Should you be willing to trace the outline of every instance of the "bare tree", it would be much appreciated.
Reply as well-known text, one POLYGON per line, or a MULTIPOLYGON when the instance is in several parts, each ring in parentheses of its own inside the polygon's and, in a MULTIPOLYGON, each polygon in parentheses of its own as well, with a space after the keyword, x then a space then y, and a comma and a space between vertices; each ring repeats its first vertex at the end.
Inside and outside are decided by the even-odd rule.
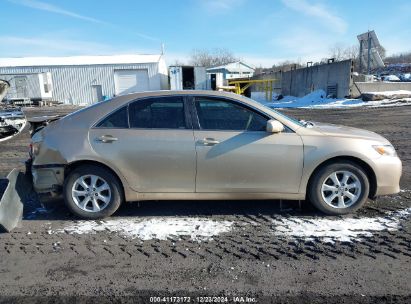
POLYGON ((359 54, 359 46, 355 45, 347 46, 342 45, 341 43, 337 43, 337 44, 330 48, 329 54, 330 58, 335 58, 336 61, 338 61, 350 59, 356 60, 358 58, 359 54))
POLYGON ((351 45, 353 46, 349 46, 344 49, 344 55, 345 59, 350 59, 357 60, 359 55, 359 46, 357 45, 351 45))
POLYGON ((289 61, 291 60, 286 60, 273 65, 272 69, 276 71, 283 71, 283 72, 291 70, 296 68, 300 68, 303 67, 301 63, 301 60, 289 61))
POLYGON ((347 60, 349 59, 353 60, 354 64, 354 68, 357 69, 359 66, 359 46, 357 45, 346 46, 340 43, 336 43, 333 47, 330 48, 329 56, 337 61, 347 60))
POLYGON ((180 59, 175 59, 172 65, 171 63, 171 66, 184 66, 185 64, 184 62, 179 60, 180 59))
POLYGON ((227 49, 221 48, 217 48, 212 50, 204 49, 194 49, 192 52, 190 61, 192 65, 197 66, 211 67, 216 66, 223 65, 234 62, 239 61, 239 60, 232 52, 227 49))
POLYGON ((392 55, 387 57, 386 56, 384 60, 387 64, 402 63, 411 63, 411 52, 404 52, 406 53, 401 53, 392 55))

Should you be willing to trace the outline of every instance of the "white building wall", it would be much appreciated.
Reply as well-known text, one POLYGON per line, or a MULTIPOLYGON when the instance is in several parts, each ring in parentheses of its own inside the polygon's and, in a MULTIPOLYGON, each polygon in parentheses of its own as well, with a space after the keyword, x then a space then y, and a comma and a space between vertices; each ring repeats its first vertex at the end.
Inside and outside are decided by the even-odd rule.
POLYGON ((195 85, 195 89, 198 90, 205 90, 209 89, 207 79, 206 68, 204 67, 194 67, 195 85))
POLYGON ((158 73, 157 77, 159 78, 160 86, 160 88, 158 89, 164 90, 168 90, 170 89, 169 84, 169 79, 168 68, 163 56, 161 56, 158 63, 158 73))
POLYGON ((182 71, 182 67, 180 66, 172 66, 170 67, 169 67, 170 87, 171 90, 182 90, 183 88, 182 71))
POLYGON ((25 74, 19 75, 21 74, 11 75, 7 74, 5 75, 0 74, 0 79, 8 81, 10 84, 10 88, 5 96, 6 99, 15 98, 21 98, 29 96, 33 98, 38 99, 42 98, 41 88, 39 81, 39 74, 25 74), (26 85, 24 94, 25 96, 22 95, 22 92, 17 90, 17 78, 25 76, 26 81, 26 85))
POLYGON ((162 57, 159 62, 137 64, 115 64, 93 65, 59 66, 14 67, 0 67, 0 79, 6 74, 12 75, 21 74, 36 74, 50 72, 52 80, 52 99, 61 102, 75 104, 91 104, 93 101, 93 96, 92 85, 101 85, 103 94, 109 98, 113 97, 115 93, 114 71, 124 69, 128 70, 133 69, 146 69, 148 73, 150 90, 159 90, 167 88, 167 68, 164 69, 165 64, 162 57))

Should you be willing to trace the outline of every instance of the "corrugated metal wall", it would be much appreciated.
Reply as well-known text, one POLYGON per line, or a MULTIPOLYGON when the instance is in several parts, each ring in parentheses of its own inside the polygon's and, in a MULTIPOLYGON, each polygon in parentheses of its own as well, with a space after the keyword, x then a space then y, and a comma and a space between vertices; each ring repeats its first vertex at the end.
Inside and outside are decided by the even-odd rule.
POLYGON ((41 92, 40 88, 39 75, 37 74, 15 75, 1 75, 0 73, 0 79, 8 81, 10 84, 10 88, 5 97, 6 99, 15 98, 20 98, 24 97, 29 96, 32 98, 41 98, 41 92), (17 81, 16 80, 16 76, 17 78, 21 77, 25 77, 26 79, 26 86, 25 95, 27 96, 18 96, 20 95, 17 89, 16 85, 17 81))
POLYGON ((166 89, 164 86, 164 77, 168 76, 161 73, 162 67, 157 63, 131 64, 93 65, 71 66, 52 66, 30 67, 0 67, 0 78, 5 74, 13 75, 22 74, 36 74, 46 72, 51 72, 52 80, 52 95, 54 100, 66 103, 77 104, 91 104, 93 101, 92 85, 102 85, 103 95, 110 98, 114 96, 115 92, 114 71, 125 69, 147 69, 149 78, 149 86, 150 90, 155 90, 166 89))

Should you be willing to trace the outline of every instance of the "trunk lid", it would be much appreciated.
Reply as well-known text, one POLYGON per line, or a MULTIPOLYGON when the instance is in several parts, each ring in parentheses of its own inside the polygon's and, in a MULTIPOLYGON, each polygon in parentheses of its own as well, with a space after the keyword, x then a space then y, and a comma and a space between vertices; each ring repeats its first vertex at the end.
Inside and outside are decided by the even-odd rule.
POLYGON ((60 119, 66 115, 54 115, 52 116, 42 116, 29 118, 28 121, 29 122, 31 127, 30 130, 30 134, 32 138, 33 136, 33 135, 47 126, 51 123, 60 119))

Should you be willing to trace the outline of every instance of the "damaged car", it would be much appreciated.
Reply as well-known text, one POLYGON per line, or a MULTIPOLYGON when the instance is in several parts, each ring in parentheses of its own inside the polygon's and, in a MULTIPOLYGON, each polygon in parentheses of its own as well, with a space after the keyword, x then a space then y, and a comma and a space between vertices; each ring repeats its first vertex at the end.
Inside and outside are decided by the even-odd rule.
POLYGON ((95 219, 111 216, 124 201, 167 200, 241 200, 270 199, 307 200, 324 213, 332 215, 339 215, 355 212, 370 198, 398 192, 402 166, 394 148, 387 139, 370 131, 330 124, 298 121, 248 98, 231 93, 208 91, 157 91, 125 95, 87 107, 64 117, 46 117, 32 119, 32 140, 29 165, 35 190, 39 193, 62 195, 69 210, 80 218, 95 219))

